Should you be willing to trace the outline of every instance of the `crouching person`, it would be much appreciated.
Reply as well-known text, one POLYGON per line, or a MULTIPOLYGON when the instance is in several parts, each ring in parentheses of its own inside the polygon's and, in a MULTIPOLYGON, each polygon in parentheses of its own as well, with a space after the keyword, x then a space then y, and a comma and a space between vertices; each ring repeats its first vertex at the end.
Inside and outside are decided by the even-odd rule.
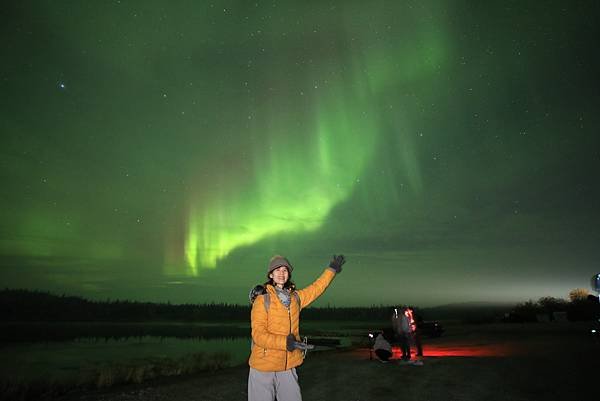
POLYGON ((268 281, 264 285, 264 294, 258 295, 253 301, 251 314, 252 348, 249 360, 250 368, 248 382, 248 401, 301 401, 301 393, 295 368, 303 363, 303 355, 299 341, 299 311, 310 304, 322 294, 329 285, 337 273, 341 272, 345 259, 343 255, 334 256, 328 266, 317 280, 304 289, 296 290, 291 278, 293 267, 285 257, 277 255, 270 259, 267 274, 268 281))
POLYGON ((376 338, 373 348, 376 355, 381 362, 385 363, 389 361, 392 355, 392 348, 390 343, 385 338, 382 333, 379 333, 376 338))

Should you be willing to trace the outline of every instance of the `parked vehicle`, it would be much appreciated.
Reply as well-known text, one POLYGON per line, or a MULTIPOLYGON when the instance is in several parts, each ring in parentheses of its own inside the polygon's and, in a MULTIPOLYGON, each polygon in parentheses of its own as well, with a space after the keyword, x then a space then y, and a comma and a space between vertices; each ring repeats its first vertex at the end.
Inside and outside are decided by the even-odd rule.
POLYGON ((422 336, 435 337, 439 337, 443 334, 444 330, 443 326, 439 322, 435 321, 425 321, 417 323, 417 327, 420 331, 422 336))

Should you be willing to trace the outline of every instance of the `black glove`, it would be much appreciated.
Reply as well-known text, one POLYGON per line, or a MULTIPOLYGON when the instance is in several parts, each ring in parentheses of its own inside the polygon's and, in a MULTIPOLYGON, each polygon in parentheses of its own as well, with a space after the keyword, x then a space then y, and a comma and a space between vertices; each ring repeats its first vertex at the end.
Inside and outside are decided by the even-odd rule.
POLYGON ((314 345, 309 344, 302 342, 296 341, 294 335, 290 333, 286 338, 286 346, 287 350, 291 352, 295 350, 295 349, 299 349, 304 351, 309 350, 315 349, 314 345))
POLYGON ((333 257, 329 265, 329 267, 330 267, 336 271, 336 273, 340 273, 342 269, 342 265, 345 263, 345 259, 343 255, 333 255, 333 257))
POLYGON ((292 333, 288 334, 288 335, 286 339, 286 347, 288 351, 293 352, 296 347, 296 340, 293 334, 292 333))

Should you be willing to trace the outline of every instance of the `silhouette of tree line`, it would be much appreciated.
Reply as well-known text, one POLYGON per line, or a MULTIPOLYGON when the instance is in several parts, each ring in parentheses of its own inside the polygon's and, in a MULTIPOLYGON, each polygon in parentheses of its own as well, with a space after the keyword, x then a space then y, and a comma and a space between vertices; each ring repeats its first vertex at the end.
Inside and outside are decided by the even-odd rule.
POLYGON ((511 312, 506 314, 504 320, 510 322, 534 322, 543 318, 549 321, 557 320, 561 313, 568 321, 588 321, 600 318, 600 305, 596 296, 589 294, 585 289, 574 289, 569 294, 569 300, 551 297, 543 297, 536 301, 531 300, 517 304, 511 312))
MULTIPOLYGON (((92 301, 78 296, 55 295, 48 292, 20 289, 0 289, 0 322, 61 322, 69 321, 92 322, 152 322, 169 321, 192 322, 249 322, 250 314, 250 305, 243 305, 223 303, 193 304, 180 304, 144 302, 121 300, 92 301)), ((504 313, 504 321, 537 321, 540 315, 547 314, 552 321, 556 312, 565 312, 569 320, 592 320, 600 315, 598 298, 585 292, 574 290, 570 296, 570 301, 551 297, 544 297, 536 301, 528 301, 510 307, 506 305, 468 306, 453 306, 415 309, 424 319, 456 319, 472 323, 498 321, 504 313)), ((366 307, 313 307, 302 310, 302 318, 306 320, 325 321, 387 321, 390 317, 393 306, 383 305, 366 307)))
MULTIPOLYGON (((243 305, 223 303, 193 304, 179 304, 143 302, 120 300, 93 301, 77 296, 55 295, 48 292, 20 289, 5 289, 0 292, 0 321, 8 322, 59 321, 109 321, 144 322, 149 321, 222 322, 241 321, 248 322, 250 317, 250 305, 243 305)), ((391 307, 381 305, 366 307, 313 307, 302 310, 303 319, 312 320, 348 320, 357 321, 366 320, 373 321, 389 319, 391 307)))

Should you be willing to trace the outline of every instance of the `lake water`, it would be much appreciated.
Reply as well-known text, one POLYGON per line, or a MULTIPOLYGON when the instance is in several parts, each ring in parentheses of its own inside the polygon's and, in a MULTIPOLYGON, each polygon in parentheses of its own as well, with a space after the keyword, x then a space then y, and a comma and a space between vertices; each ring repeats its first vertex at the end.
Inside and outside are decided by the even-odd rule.
POLYGON ((0 373, 4 378, 22 378, 27 380, 41 378, 45 380, 60 379, 77 374, 83 370, 114 364, 129 364, 157 358, 168 358, 176 360, 191 354, 198 353, 212 354, 218 352, 228 353, 227 365, 231 366, 244 364, 249 356, 250 348, 250 338, 193 339, 184 339, 168 337, 145 336, 136 338, 122 339, 78 339, 73 341, 40 343, 26 343, 5 345, 1 348, 0 373))
MULTIPOLYGON (((62 381, 66 379, 73 380, 85 373, 105 366, 150 364, 154 360, 165 358, 176 361, 194 354, 202 353, 205 360, 218 359, 223 360, 223 354, 226 354, 224 366, 234 366, 246 364, 250 351, 251 342, 249 326, 244 325, 184 324, 106 323, 39 323, 23 324, 2 323, 4 341, 0 342, 0 376, 19 381, 28 381, 40 379, 44 381, 62 381), (153 335, 142 335, 149 332, 153 335)), ((328 327, 326 323, 321 322, 315 325, 321 329, 328 327)), ((330 349, 329 347, 317 346, 316 351, 330 349)), ((344 339, 340 345, 349 345, 349 340, 344 339)), ((329 327, 340 327, 338 322, 329 327)))

